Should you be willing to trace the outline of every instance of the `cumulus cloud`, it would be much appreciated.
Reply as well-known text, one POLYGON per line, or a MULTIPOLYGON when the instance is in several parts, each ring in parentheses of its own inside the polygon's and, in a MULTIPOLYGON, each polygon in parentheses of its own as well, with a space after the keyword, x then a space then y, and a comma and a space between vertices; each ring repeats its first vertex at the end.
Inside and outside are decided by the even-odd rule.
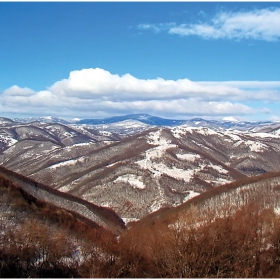
POLYGON ((262 82, 248 82, 244 84, 231 82, 194 82, 188 79, 169 80, 165 80, 161 78, 153 79, 138 79, 129 74, 120 76, 99 68, 91 69, 83 69, 79 71, 72 71, 67 79, 57 82, 48 89, 57 96, 61 96, 76 97, 80 99, 96 99, 120 101, 133 100, 157 100, 190 98, 194 97, 204 100, 219 100, 223 98, 236 101, 251 98, 257 99, 259 95, 261 99, 271 91, 271 88, 279 88, 279 83, 267 82, 261 87, 262 82), (246 91, 241 88, 246 87, 246 91))
POLYGON ((268 8, 266 9, 262 9, 249 11, 233 12, 221 12, 217 14, 209 20, 204 22, 179 24, 175 25, 173 22, 171 26, 169 23, 151 24, 142 24, 138 25, 138 29, 150 29, 158 32, 167 30, 168 34, 176 34, 182 36, 189 36, 194 35, 199 36, 205 39, 249 39, 270 41, 274 41, 280 38, 280 8, 268 8))
POLYGON ((3 94, 3 95, 8 96, 29 96, 35 94, 35 91, 34 91, 30 89, 25 87, 26 88, 21 88, 16 85, 14 85, 4 91, 3 94))
POLYGON ((248 105, 250 101, 264 102, 274 102, 280 100, 280 81, 238 81, 216 82, 195 82, 188 79, 166 80, 161 78, 153 79, 139 79, 129 74, 122 75, 114 74, 100 68, 71 71, 68 78, 58 81, 45 90, 36 92, 30 89, 13 86, 0 94, 0 108, 2 112, 7 112, 23 114, 32 114, 57 115, 70 118, 77 117, 87 118, 92 117, 101 117, 118 114, 135 113, 148 113, 160 116, 179 117, 202 116, 232 116, 253 115, 263 111, 260 105, 258 110, 248 105))

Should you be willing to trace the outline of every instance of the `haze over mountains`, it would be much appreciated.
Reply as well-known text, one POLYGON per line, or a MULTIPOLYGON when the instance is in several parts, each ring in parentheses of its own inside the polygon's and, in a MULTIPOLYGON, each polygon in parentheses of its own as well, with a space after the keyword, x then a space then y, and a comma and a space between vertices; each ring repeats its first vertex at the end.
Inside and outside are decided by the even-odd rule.
POLYGON ((12 120, 4 118, 0 118, 0 165, 56 189, 81 198, 97 205, 111 208, 126 222, 140 219, 164 207, 174 207, 180 205, 194 196, 226 183, 252 176, 279 170, 280 156, 280 122, 261 122, 209 121, 201 119, 194 119, 187 121, 163 119, 144 114, 117 117, 100 120, 82 120, 71 122, 59 119, 48 118, 12 120))
POLYGON ((196 126, 199 124, 201 125, 199 126, 206 125, 218 127, 231 128, 237 127, 242 128, 254 127, 258 125, 272 124, 278 122, 267 121, 261 122, 238 121, 237 119, 229 117, 224 119, 223 121, 207 120, 200 118, 193 118, 189 120, 168 119, 149 115, 150 114, 127 114, 129 115, 116 116, 107 118, 99 119, 82 119, 74 118, 71 120, 62 119, 62 118, 47 116, 49 117, 39 117, 19 118, 15 118, 14 121, 29 123, 33 121, 40 121, 49 123, 60 122, 58 123, 69 124, 73 123, 80 124, 92 124, 94 125, 120 123, 119 122, 131 120, 140 122, 148 125, 165 126, 173 126, 185 124, 188 124, 192 126, 196 126))

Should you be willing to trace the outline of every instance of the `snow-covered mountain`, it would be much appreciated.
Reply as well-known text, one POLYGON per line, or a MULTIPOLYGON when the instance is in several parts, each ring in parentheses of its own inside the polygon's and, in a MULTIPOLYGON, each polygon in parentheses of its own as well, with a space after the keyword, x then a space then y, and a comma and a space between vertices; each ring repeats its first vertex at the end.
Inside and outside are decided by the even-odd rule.
POLYGON ((219 121, 217 120, 207 120, 200 118, 195 118, 187 120, 170 119, 158 117, 147 114, 130 114, 128 115, 116 116, 107 118, 99 119, 82 119, 74 118, 70 120, 54 117, 41 117, 19 118, 14 119, 15 122, 22 122, 27 123, 39 121, 39 122, 52 123, 72 124, 81 125, 85 125, 104 126, 112 128, 113 124, 120 127, 132 127, 131 123, 132 124, 142 124, 152 126, 168 126, 172 127, 182 125, 186 125, 194 127, 200 127, 202 126, 211 128, 228 129, 235 129, 244 131, 254 129, 256 126, 259 130, 263 128, 261 127, 280 126, 280 122, 263 121, 255 122, 243 121, 239 121, 233 118, 225 118, 219 121))
POLYGON ((50 116, 47 116, 43 117, 35 117, 19 118, 15 118, 14 121, 24 123, 38 122, 36 121, 47 123, 56 123, 69 124, 74 122, 76 121, 67 120, 62 118, 50 116))
POLYGON ((182 125, 186 125, 194 127, 200 127, 202 126, 211 128, 228 129, 235 129, 244 131, 252 129, 256 127, 268 126, 275 125, 280 125, 280 123, 267 121, 259 122, 239 121, 233 118, 226 118, 220 121, 216 120, 207 120, 200 118, 195 118, 187 120, 169 119, 152 116, 148 114, 129 114, 131 115, 118 116, 102 119, 83 119, 77 122, 77 124, 109 125, 126 121, 136 121, 145 124, 153 126, 168 126, 172 127, 182 125))
POLYGON ((130 120, 134 121, 138 121, 148 125, 165 126, 171 126, 183 124, 186 121, 178 120, 168 119, 152 116, 148 114, 129 114, 131 115, 118 116, 102 119, 85 119, 81 120, 76 124, 92 124, 96 125, 105 124, 111 124, 130 120))
POLYGON ((176 126, 164 126, 148 125, 138 120, 124 120, 110 124, 68 124, 40 122, 22 123, 2 118, 0 118, 0 163, 7 168, 27 176, 61 191, 70 193, 98 205, 112 208, 118 215, 127 221, 141 218, 163 207, 179 205, 194 196, 221 185, 227 183, 250 176, 261 174, 271 171, 278 171, 280 160, 280 123, 249 123, 205 121, 200 119, 196 119, 176 126))

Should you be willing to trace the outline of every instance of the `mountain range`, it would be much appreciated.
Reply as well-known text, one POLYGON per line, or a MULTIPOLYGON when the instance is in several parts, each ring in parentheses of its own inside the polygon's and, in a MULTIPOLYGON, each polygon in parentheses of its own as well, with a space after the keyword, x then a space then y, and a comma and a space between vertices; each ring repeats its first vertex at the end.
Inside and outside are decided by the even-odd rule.
POLYGON ((119 123, 125 121, 137 121, 147 125, 154 126, 176 126, 185 124, 191 126, 206 126, 211 128, 215 127, 228 129, 230 128, 249 129, 256 126, 279 124, 279 122, 265 121, 257 121, 253 122, 247 121, 239 121, 235 119, 221 120, 223 121, 213 120, 207 120, 200 118, 195 118, 187 120, 170 119, 153 116, 146 114, 127 114, 129 115, 116 116, 100 119, 82 119, 74 118, 71 120, 62 119, 62 118, 47 116, 49 117, 41 117, 19 118, 15 118, 14 121, 28 123, 36 121, 51 123, 73 124, 84 125, 82 124, 101 125, 105 125, 119 123))
POLYGON ((67 193, 101 207, 109 207, 126 223, 139 220, 163 208, 180 206, 194 197, 219 186, 258 175, 279 170, 280 156, 280 123, 272 122, 209 121, 201 119, 194 119, 187 121, 168 120, 146 115, 129 115, 109 119, 72 122, 67 122, 53 118, 25 120, 0 118, 0 164, 4 167, 63 193, 67 193))

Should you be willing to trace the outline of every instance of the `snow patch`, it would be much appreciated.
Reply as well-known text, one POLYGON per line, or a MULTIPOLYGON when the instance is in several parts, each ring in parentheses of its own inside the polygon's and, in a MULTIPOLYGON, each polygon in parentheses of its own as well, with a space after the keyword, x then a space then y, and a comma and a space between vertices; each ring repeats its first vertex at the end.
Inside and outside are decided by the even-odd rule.
POLYGON ((189 194, 184 198, 183 202, 185 202, 196 196, 200 195, 200 193, 193 191, 189 191, 189 194))
POLYGON ((192 154, 188 153, 190 154, 176 154, 177 158, 182 159, 180 160, 185 160, 193 162, 197 159, 201 158, 199 154, 192 154))
POLYGON ((227 170, 222 167, 218 165, 216 165, 210 164, 210 167, 218 172, 220 173, 218 174, 228 174, 228 170, 227 170))
POLYGON ((156 145, 161 146, 166 150, 168 148, 172 146, 175 147, 177 146, 173 144, 171 144, 171 140, 167 139, 163 137, 162 138, 161 132, 162 134, 162 129, 158 130, 159 131, 149 133, 148 138, 148 143, 152 145, 156 145))
POLYGON ((81 120, 80 118, 73 118, 72 120, 73 122, 77 122, 81 120))
POLYGON ((112 167, 118 163, 119 162, 115 162, 106 166, 109 168, 112 167))
POLYGON ((120 127, 137 128, 145 127, 148 125, 141 123, 143 122, 132 120, 125 120, 120 122, 114 123, 114 126, 120 127))
POLYGON ((192 133, 190 134, 197 133, 205 136, 212 135, 216 135, 217 133, 216 131, 207 127, 201 127, 203 126, 197 127, 191 127, 185 125, 179 126, 178 126, 172 129, 172 132, 175 137, 180 137, 180 134, 186 134, 186 132, 192 133))
POLYGON ((72 147, 73 147, 88 146, 92 144, 93 143, 95 142, 91 141, 89 142, 77 143, 72 145, 72 147))
POLYGON ((275 209, 274 207, 274 211, 276 215, 280 215, 280 207, 276 207, 275 209))
POLYGON ((279 137, 280 135, 280 129, 276 129, 278 130, 275 130, 271 133, 274 135, 279 137))
POLYGON ((280 138, 276 135, 271 133, 253 133, 252 135, 253 137, 266 138, 280 138))
POLYGON ((140 219, 137 218, 122 218, 122 219, 124 222, 126 226, 129 222, 137 221, 140 219))
POLYGON ((53 165, 48 168, 50 169, 54 169, 59 168, 65 166, 70 166, 74 165, 78 163, 82 163, 83 162, 83 158, 79 158, 79 160, 75 159, 76 160, 69 160, 58 163, 53 165))
POLYGON ((142 168, 150 170, 154 175, 154 177, 159 177, 163 174, 165 174, 171 177, 178 179, 182 179, 186 182, 190 181, 194 174, 194 170, 185 170, 174 167, 170 168, 165 165, 166 164, 153 162, 149 159, 148 158, 135 162, 142 168))
POLYGON ((67 137, 71 137, 69 138, 76 136, 76 133, 75 132, 71 132, 65 131, 63 135, 63 136, 67 137))
POLYGON ((255 152, 261 152, 268 149, 268 146, 259 142, 250 140, 241 140, 237 141, 234 145, 236 147, 242 145, 242 144, 250 148, 250 151, 255 152))
POLYGON ((120 176, 112 182, 116 183, 119 182, 124 182, 128 183, 133 187, 139 189, 145 189, 146 186, 144 184, 141 177, 134 174, 128 174, 120 176))
POLYGON ((9 147, 13 145, 18 142, 18 141, 13 138, 9 136, 0 135, 0 141, 6 143, 9 147))
POLYGON ((225 117, 221 120, 225 121, 234 122, 239 122, 239 120, 233 117, 229 117, 231 116, 227 117, 225 117))
POLYGON ((267 149, 267 146, 266 145, 259 142, 257 142, 249 141, 251 142, 250 145, 250 150, 253 152, 261 152, 266 149, 267 149))
POLYGON ((225 131, 225 135, 230 137, 233 141, 238 141, 242 140, 240 137, 231 131, 225 131))
POLYGON ((111 132, 107 131, 99 131, 101 135, 106 136, 110 136, 113 134, 111 132))

